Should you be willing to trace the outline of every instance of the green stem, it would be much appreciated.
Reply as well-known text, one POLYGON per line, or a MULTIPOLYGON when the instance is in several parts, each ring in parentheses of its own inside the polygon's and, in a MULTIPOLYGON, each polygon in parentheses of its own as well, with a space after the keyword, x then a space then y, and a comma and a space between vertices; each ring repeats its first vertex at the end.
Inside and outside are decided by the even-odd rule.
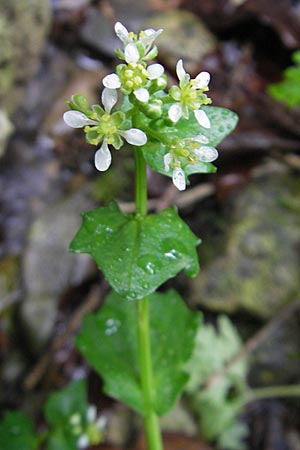
MULTIPOLYGON (((140 370, 141 382, 145 408, 144 421, 148 450, 161 450, 163 449, 161 436, 158 417, 154 409, 154 403, 155 389, 154 384, 151 351, 150 329, 149 322, 149 309, 148 298, 146 297, 137 301, 138 315, 138 336, 139 350, 140 370)), ((135 189, 136 213, 143 216, 147 215, 147 190, 146 165, 141 149, 135 149, 135 172, 136 170, 135 189)))
POLYGON ((247 399, 249 401, 260 399, 270 398, 287 397, 291 397, 300 396, 300 384, 296 385, 287 385, 275 386, 260 388, 251 389, 251 391, 247 399))
POLYGON ((143 128, 146 133, 152 137, 160 142, 161 142, 167 145, 169 142, 169 140, 165 138, 166 137, 162 134, 153 129, 154 128, 146 127, 144 126, 143 128))

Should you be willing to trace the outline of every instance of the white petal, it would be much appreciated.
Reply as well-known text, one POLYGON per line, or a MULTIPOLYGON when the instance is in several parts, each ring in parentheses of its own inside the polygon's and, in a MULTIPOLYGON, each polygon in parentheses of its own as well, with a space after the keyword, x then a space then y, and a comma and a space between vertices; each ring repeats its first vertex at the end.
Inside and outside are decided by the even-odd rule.
POLYGON ((115 27, 115 32, 118 38, 125 44, 131 42, 131 38, 130 40, 128 31, 125 26, 120 23, 121 22, 116 22, 115 27))
POLYGON ((130 44, 126 45, 124 52, 126 62, 129 63, 136 63, 139 61, 140 57, 139 51, 134 43, 128 43, 130 44))
POLYGON ((87 414, 87 422, 91 423, 96 421, 97 415, 97 410, 95 405, 91 405, 88 407, 87 414))
POLYGON ((84 114, 83 113, 78 111, 71 110, 66 112, 63 115, 63 119, 65 123, 69 126, 73 128, 81 128, 87 125, 97 125, 98 122, 95 121, 90 119, 84 114))
POLYGON ((209 139, 205 136, 200 134, 200 135, 195 136, 192 140, 203 144, 207 144, 209 143, 209 139))
POLYGON ((166 154, 165 154, 163 159, 164 161, 164 168, 166 172, 169 172, 170 168, 170 163, 171 163, 173 158, 171 154, 172 153, 168 153, 166 154))
POLYGON ((147 47, 151 46, 155 39, 162 33, 163 29, 156 30, 152 29, 147 29, 145 30, 144 31, 144 35, 140 40, 142 44, 146 47, 147 47))
POLYGON ((145 103, 149 101, 150 95, 147 89, 143 88, 139 88, 133 92, 135 96, 139 101, 145 103))
POLYGON ((102 146, 96 151, 94 159, 95 166, 97 170, 101 171, 105 171, 110 167, 111 161, 112 160, 110 151, 107 146, 106 142, 103 142, 102 146))
POLYGON ((82 449, 84 449, 88 447, 90 443, 89 444, 89 439, 87 435, 86 434, 82 434, 77 441, 77 448, 81 450, 82 449))
POLYGON ((213 147, 205 146, 203 146, 198 149, 194 150, 194 153, 198 156, 200 161, 207 162, 211 162, 217 159, 218 157, 218 151, 213 147))
POLYGON ((185 175, 182 169, 177 167, 177 168, 174 169, 172 177, 173 183, 177 188, 179 191, 185 190, 186 186, 185 175))
POLYGON ((118 98, 118 94, 116 89, 114 89, 104 88, 102 92, 102 97, 101 95, 102 102, 104 106, 106 112, 109 113, 113 107, 117 102, 118 98))
POLYGON ((181 118, 182 114, 182 109, 180 105, 178 103, 174 103, 169 109, 168 111, 168 115, 171 121, 175 123, 181 118))
POLYGON ((113 73, 108 75, 107 75, 103 78, 102 82, 105 87, 111 89, 116 89, 121 87, 121 83, 120 79, 117 74, 113 73))
POLYGON ((195 110, 194 113, 195 117, 199 124, 205 128, 210 128, 211 126, 210 121, 206 113, 202 110, 195 110))
POLYGON ((122 131, 121 135, 125 138, 128 143, 133 145, 140 146, 144 145, 147 141, 147 137, 146 134, 142 131, 138 129, 134 128, 124 131, 122 131))
POLYGON ((197 84, 195 86, 198 88, 196 89, 201 89, 208 86, 208 85, 210 81, 210 74, 207 72, 201 72, 196 76, 195 80, 197 80, 197 84))
POLYGON ((184 80, 184 79, 187 74, 183 66, 183 62, 180 58, 180 60, 178 60, 176 67, 176 71, 178 78, 180 81, 184 80))
POLYGON ((164 67, 160 64, 151 64, 153 65, 149 65, 147 69, 148 75, 148 76, 150 80, 157 79, 164 73, 164 67))

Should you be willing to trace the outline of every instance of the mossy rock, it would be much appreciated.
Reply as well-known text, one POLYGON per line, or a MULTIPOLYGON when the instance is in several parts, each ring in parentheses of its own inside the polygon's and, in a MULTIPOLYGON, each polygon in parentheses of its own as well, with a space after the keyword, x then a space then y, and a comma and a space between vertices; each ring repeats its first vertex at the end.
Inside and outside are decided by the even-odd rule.
POLYGON ((22 88, 34 73, 37 68, 37 63, 44 47, 45 39, 50 23, 50 6, 48 0, 0 0, 0 38, 1 42, 0 55, 0 101, 2 108, 10 114, 13 112, 20 102, 22 94, 22 88))
POLYGON ((285 305, 295 298, 300 289, 299 264, 300 232, 300 178, 289 173, 275 173, 271 176, 264 176, 250 183, 242 192, 235 194, 228 204, 227 213, 228 230, 224 238, 226 242, 224 253, 208 265, 192 283, 192 302, 198 305, 202 305, 213 310, 231 313, 241 310, 245 310, 261 318, 268 318, 273 316, 285 305))

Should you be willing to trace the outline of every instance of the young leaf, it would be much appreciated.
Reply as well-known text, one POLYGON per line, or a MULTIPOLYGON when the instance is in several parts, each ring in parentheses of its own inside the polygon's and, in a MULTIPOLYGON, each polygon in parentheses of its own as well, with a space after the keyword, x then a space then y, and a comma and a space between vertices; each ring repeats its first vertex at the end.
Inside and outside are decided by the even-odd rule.
POLYGON ((14 412, 7 411, 4 418, 0 424, 0 448, 4 450, 37 450, 38 446, 38 439, 34 432, 33 425, 30 419, 23 413, 18 411, 14 412))
MULTIPOLYGON (((126 404, 140 413, 144 414, 143 396, 140 382, 137 331, 137 302, 127 302, 115 292, 111 292, 106 299, 103 307, 95 314, 91 314, 85 317, 82 330, 76 341, 79 350, 103 378, 105 392, 126 404), (100 345, 94 344, 100 341, 100 345)), ((155 387, 154 397, 155 409, 158 415, 162 415, 170 409, 181 392, 188 379, 188 375, 183 370, 193 350, 195 335, 199 325, 199 314, 190 311, 175 291, 170 291, 166 293, 155 293, 150 296, 150 328, 153 368, 155 387)))
POLYGON ((122 214, 115 203, 111 203, 108 207, 99 208, 83 214, 83 223, 72 242, 70 248, 74 252, 91 254, 108 281, 117 293, 129 299, 139 299, 155 291, 160 285, 183 269, 188 276, 195 276, 199 269, 198 258, 195 248, 200 241, 180 218, 174 208, 167 209, 158 214, 154 214, 143 217, 122 214))

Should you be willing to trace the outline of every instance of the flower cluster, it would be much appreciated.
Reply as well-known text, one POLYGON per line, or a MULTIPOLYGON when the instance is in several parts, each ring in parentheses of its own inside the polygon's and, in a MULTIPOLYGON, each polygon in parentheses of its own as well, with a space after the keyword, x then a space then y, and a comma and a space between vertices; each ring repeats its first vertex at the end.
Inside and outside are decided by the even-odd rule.
POLYGON ((64 120, 66 124, 74 128, 83 128, 88 142, 94 145, 102 144, 95 154, 95 166, 100 172, 109 169, 112 159, 109 145, 118 150, 123 146, 124 140, 135 146, 145 146, 143 151, 147 151, 147 141, 159 141, 164 142, 166 153, 161 163, 164 167, 163 173, 171 174, 174 185, 180 190, 186 189, 186 179, 185 168, 189 165, 212 162, 217 158, 218 154, 217 150, 209 145, 209 140, 202 134, 195 137, 184 136, 184 138, 174 137, 174 133, 163 135, 159 133, 159 128, 167 127, 170 131, 180 119, 189 120, 194 116, 199 126, 199 130, 211 128, 210 119, 202 107, 212 102, 206 95, 211 75, 207 72, 200 72, 193 80, 185 70, 181 59, 177 62, 176 70, 179 81, 179 86, 172 86, 166 93, 167 80, 163 65, 156 63, 148 64, 148 62, 157 56, 157 48, 154 44, 155 39, 161 34, 162 30, 147 29, 137 34, 130 32, 119 21, 115 25, 116 36, 121 40, 123 47, 116 50, 116 54, 124 63, 117 65, 116 71, 105 76, 102 81, 104 88, 102 92, 102 105, 93 105, 90 110, 86 99, 80 95, 75 95, 69 103, 71 110, 64 113, 64 120), (118 101, 118 89, 126 98, 117 111, 113 111, 118 101))
POLYGON ((85 419, 79 413, 75 413, 70 417, 69 422, 71 429, 72 434, 77 437, 77 448, 81 450, 93 445, 99 444, 102 440, 103 434, 104 429, 106 425, 106 418, 102 416, 97 417, 97 411, 95 406, 92 405, 88 408, 85 419))
POLYGON ((169 152, 164 155, 164 167, 166 172, 170 172, 172 168, 172 179, 175 186, 180 190, 184 190, 186 187, 186 180, 184 171, 181 166, 182 164, 195 164, 198 162, 211 162, 218 158, 218 153, 215 148, 207 145, 209 142, 207 138, 202 134, 192 138, 188 138, 169 146, 169 152))

